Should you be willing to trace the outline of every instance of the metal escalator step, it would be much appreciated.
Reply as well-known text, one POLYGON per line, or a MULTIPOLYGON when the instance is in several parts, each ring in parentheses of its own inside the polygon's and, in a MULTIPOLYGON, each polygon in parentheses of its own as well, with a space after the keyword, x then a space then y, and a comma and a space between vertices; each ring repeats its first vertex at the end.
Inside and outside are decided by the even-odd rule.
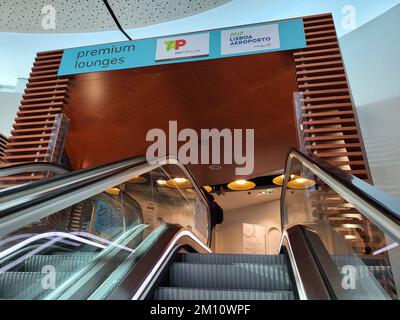
POLYGON ((43 261, 26 261, 25 264, 24 271, 27 272, 42 272, 43 267, 47 266, 49 265, 54 267, 57 273, 58 272, 74 272, 82 268, 86 265, 88 261, 65 261, 59 260, 61 261, 51 261, 47 262, 43 261))
POLYGON ((99 254, 98 252, 86 251, 81 251, 77 252, 70 252, 72 253, 66 252, 56 252, 52 253, 52 256, 67 256, 77 258, 81 259, 79 260, 86 259, 92 259, 99 254))
POLYGON ((355 266, 356 270, 356 275, 360 278, 366 278, 372 275, 376 278, 378 279, 391 278, 392 276, 392 272, 391 267, 385 266, 355 266))
POLYGON ((338 267, 339 271, 341 271, 341 268, 345 266, 353 266, 356 271, 357 280, 361 281, 364 279, 373 277, 380 281, 391 283, 393 282, 393 273, 392 266, 387 265, 388 262, 384 259, 376 257, 377 258, 365 258, 367 257, 360 258, 356 256, 332 256, 333 259, 338 267))
POLYGON ((368 258, 364 257, 361 258, 357 256, 332 256, 332 258, 335 262, 337 265, 342 266, 346 265, 363 266, 363 265, 370 266, 386 266, 389 264, 388 263, 385 259, 377 257, 372 258, 368 258))
MULTIPOLYGON (((5 272, 0 274, 0 299, 38 299, 52 292, 55 289, 45 289, 42 285, 48 283, 45 277, 49 274, 38 272, 5 272)), ((57 272, 55 275, 55 288, 60 285, 72 275, 69 273, 65 273, 57 272)))
POLYGON ((55 267, 57 272, 72 272, 87 264, 87 262, 93 259, 94 255, 74 254, 60 254, 58 255, 35 255, 26 260, 24 270, 30 272, 41 272, 43 267, 43 266, 50 265, 55 267))
POLYGON ((271 256, 263 255, 255 255, 233 254, 208 254, 192 253, 187 254, 180 254, 180 261, 182 262, 198 264, 225 264, 246 263, 255 264, 278 265, 286 265, 286 260, 284 255, 269 255, 271 256))
POLYGON ((241 290, 214 290, 204 289, 182 288, 160 287, 155 291, 154 298, 156 300, 294 300, 294 296, 292 292, 284 291, 277 292, 273 291, 263 291, 241 290))
POLYGON ((170 286, 175 287, 208 288, 213 289, 241 289, 271 291, 292 291, 288 270, 286 266, 271 266, 259 264, 241 264, 227 265, 205 264, 173 263, 170 268, 170 286))

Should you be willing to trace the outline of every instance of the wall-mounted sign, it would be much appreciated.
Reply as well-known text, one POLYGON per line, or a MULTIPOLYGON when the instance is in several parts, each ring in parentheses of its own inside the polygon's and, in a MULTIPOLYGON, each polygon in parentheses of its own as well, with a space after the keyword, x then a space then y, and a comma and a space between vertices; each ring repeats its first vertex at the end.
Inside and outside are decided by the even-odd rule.
POLYGON ((123 213, 118 209, 113 207, 111 204, 101 200, 96 200, 92 210, 92 214, 90 226, 90 232, 94 233, 106 238, 110 239, 123 230, 123 213))
POLYGON ((117 70, 165 64, 214 59, 236 56, 297 49, 306 47, 303 19, 294 19, 275 22, 212 30, 171 36, 105 44, 84 47, 65 49, 58 72, 59 76, 69 75, 93 72, 117 70))
POLYGON ((243 254, 266 254, 266 242, 265 235, 266 237, 265 229, 263 226, 251 224, 243 223, 243 254))
POLYGON ((242 53, 258 52, 267 50, 280 49, 279 24, 273 24, 271 25, 266 25, 254 27, 247 27, 221 31, 221 54, 224 55, 242 53))

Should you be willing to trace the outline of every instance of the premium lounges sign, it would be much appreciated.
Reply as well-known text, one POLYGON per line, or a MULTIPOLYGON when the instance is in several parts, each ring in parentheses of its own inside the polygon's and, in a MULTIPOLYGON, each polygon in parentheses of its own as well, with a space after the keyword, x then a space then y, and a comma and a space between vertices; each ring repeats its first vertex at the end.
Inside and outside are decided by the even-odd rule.
POLYGON ((306 42, 302 18, 275 22, 212 30, 180 35, 98 45, 68 49, 64 50, 58 74, 60 76, 103 71, 107 71, 183 62, 216 59, 228 57, 298 49, 306 47, 306 42))

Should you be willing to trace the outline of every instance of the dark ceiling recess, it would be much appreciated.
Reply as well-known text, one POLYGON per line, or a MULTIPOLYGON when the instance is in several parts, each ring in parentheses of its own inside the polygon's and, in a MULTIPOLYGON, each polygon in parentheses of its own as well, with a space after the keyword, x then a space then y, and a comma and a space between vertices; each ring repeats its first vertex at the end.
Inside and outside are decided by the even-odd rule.
MULTIPOLYGON (((256 185, 255 189, 271 189, 280 187, 276 185, 273 183, 273 179, 278 175, 274 175, 270 176, 266 176, 258 177, 252 179, 248 179, 248 181, 254 182, 256 185)), ((224 183, 226 184, 220 184, 216 185, 212 185, 213 191, 218 193, 223 187, 224 192, 236 192, 231 190, 227 187, 228 183, 224 183)))
POLYGON ((128 39, 128 40, 132 40, 132 39, 126 32, 122 27, 115 14, 108 2, 107 0, 103 0, 104 3, 118 28, 128 39))

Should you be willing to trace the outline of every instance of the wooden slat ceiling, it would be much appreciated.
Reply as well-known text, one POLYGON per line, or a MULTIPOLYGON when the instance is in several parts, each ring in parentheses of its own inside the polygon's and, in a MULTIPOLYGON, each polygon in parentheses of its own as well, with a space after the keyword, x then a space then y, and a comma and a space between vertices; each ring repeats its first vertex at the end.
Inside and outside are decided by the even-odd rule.
MULTIPOLYGON (((178 120, 179 129, 190 128, 198 130, 202 128, 254 128, 256 133, 255 150, 255 171, 253 176, 266 174, 283 168, 287 148, 297 145, 296 132, 293 113, 293 91, 304 91, 303 125, 306 136, 304 143, 306 150, 364 179, 368 178, 362 142, 331 14, 304 18, 307 41, 307 48, 293 52, 279 52, 223 59, 81 75, 60 78, 56 75, 62 54, 62 50, 38 53, 13 130, 2 161, 12 163, 39 161, 46 155, 52 121, 55 114, 66 113, 71 120, 66 149, 74 169, 80 169, 138 155, 143 155, 149 143, 145 142, 146 131, 153 128, 167 129, 169 120, 178 120)), ((219 184, 235 179, 234 166, 224 166, 219 172, 212 171, 206 166, 197 165, 190 168, 201 184, 219 184)))

